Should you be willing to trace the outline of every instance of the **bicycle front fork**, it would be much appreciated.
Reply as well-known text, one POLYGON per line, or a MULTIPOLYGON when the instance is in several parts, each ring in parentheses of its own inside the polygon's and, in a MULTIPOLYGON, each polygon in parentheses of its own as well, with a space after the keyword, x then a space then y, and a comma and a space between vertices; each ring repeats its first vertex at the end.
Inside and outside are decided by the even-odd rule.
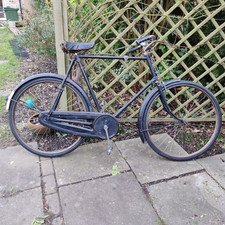
POLYGON ((181 119, 176 116, 170 109, 170 108, 167 103, 164 93, 168 92, 167 91, 167 89, 163 81, 162 83, 158 84, 158 89, 160 93, 160 99, 166 112, 175 119, 182 123, 183 124, 185 123, 184 120, 181 119), (164 88, 164 92, 163 90, 164 88))

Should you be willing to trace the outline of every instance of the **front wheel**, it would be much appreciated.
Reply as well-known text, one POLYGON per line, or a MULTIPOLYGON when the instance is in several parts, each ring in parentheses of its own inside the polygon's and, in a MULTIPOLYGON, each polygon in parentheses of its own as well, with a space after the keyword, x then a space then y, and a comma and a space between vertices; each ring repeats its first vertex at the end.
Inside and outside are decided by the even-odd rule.
MULTIPOLYGON (((42 126, 38 120, 39 112, 44 111, 49 111, 60 88, 62 82, 62 78, 52 77, 41 77, 29 81, 18 89, 12 99, 9 114, 9 120, 11 131, 19 143, 28 150, 38 155, 48 157, 60 156, 69 152, 78 147, 82 140, 82 137, 65 133, 42 126)), ((88 105, 85 99, 78 89, 69 82, 66 82, 63 94, 56 110, 65 111, 89 111, 88 105)))
POLYGON ((189 160, 197 157, 209 149, 215 141, 220 131, 221 125, 221 114, 219 105, 211 92, 202 86, 192 82, 184 81, 180 81, 182 82, 171 84, 167 87, 168 92, 164 94, 170 109, 177 117, 183 120, 183 123, 175 119, 166 112, 161 101, 159 91, 151 98, 146 107, 144 115, 143 130, 145 138, 152 149, 163 157, 174 160, 189 160))

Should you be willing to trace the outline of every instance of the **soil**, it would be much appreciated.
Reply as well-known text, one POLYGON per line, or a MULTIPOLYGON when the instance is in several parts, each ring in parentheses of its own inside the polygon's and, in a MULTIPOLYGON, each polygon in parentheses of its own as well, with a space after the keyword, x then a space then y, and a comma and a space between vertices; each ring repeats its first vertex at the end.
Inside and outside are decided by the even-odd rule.
POLYGON ((20 75, 18 76, 18 80, 23 79, 27 77, 35 74, 44 73, 57 73, 57 68, 55 60, 52 58, 47 57, 49 56, 41 56, 41 57, 36 54, 32 53, 29 52, 29 58, 25 58, 22 63, 19 69, 20 75))
MULTIPOLYGON (((25 58, 22 63, 19 69, 20 72, 18 78, 18 83, 23 79, 34 74, 43 73, 57 73, 57 69, 56 64, 54 60, 47 57, 40 57, 35 54, 29 53, 29 58, 25 58)), ((10 131, 9 130, 8 121, 8 117, 6 112, 0 112, 0 143, 3 148, 8 146, 17 144, 10 131)), ((113 139, 113 141, 117 141, 135 138, 139 137, 138 131, 137 124, 133 122, 134 123, 125 122, 127 123, 119 123, 119 130, 117 134, 113 139)), ((221 133, 213 147, 203 155, 201 157, 211 156, 218 154, 225 153, 225 122, 222 125, 221 133)), ((100 140, 94 139, 86 139, 85 143, 90 143, 97 142, 100 140)), ((9 84, 9 86, 15 86, 15 82, 14 84, 9 84)))

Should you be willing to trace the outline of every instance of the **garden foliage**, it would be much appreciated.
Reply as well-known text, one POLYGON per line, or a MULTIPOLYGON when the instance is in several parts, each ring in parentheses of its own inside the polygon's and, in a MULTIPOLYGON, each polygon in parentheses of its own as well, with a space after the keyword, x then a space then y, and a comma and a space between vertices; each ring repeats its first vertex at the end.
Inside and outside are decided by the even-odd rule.
POLYGON ((22 32, 21 40, 25 47, 30 48, 28 49, 36 53, 41 54, 52 56, 54 57, 56 55, 55 48, 55 41, 54 24, 52 8, 50 3, 40 0, 36 0, 33 4, 34 10, 35 8, 35 13, 29 15, 31 16, 25 22, 25 28, 22 32))
MULTIPOLYGON (((221 10, 213 16, 212 20, 204 22, 210 13, 214 13, 223 3, 218 0, 209 0, 199 8, 200 2, 195 0, 188 1, 184 0, 179 1, 180 5, 167 15, 163 11, 168 12, 179 0, 167 0, 163 1, 151 0, 134 1, 120 0, 108 1, 98 0, 82 1, 68 0, 69 6, 69 31, 71 40, 84 41, 96 41, 96 46, 93 52, 102 53, 107 53, 117 55, 125 55, 129 46, 135 44, 135 40, 141 36, 151 34, 155 34, 158 38, 163 37, 155 49, 156 55, 158 59, 158 67, 160 74, 164 74, 162 79, 167 80, 178 77, 184 80, 193 80, 194 78, 189 74, 185 74, 186 70, 194 65, 196 65, 191 72, 196 77, 202 76, 200 74, 206 73, 204 77, 197 81, 206 86, 214 81, 214 77, 217 78, 225 73, 224 65, 218 62, 220 58, 225 58, 225 45, 220 43, 224 41, 223 31, 217 33, 208 40, 204 42, 204 38, 209 36, 219 26, 225 22, 225 10, 221 10), (207 55, 212 49, 221 44, 221 47, 214 53, 207 55), (194 30, 199 25, 199 30, 189 37, 188 34, 194 30), (173 65, 183 56, 183 61, 175 66, 173 65), (127 31, 127 27, 134 22, 134 26, 127 31), (207 75, 207 70, 215 65, 216 65, 207 75), (107 25, 114 21, 110 28, 106 29, 107 25), (195 51, 190 53, 190 49, 197 47, 195 51), (198 64, 199 59, 204 59, 203 63, 198 64), (175 49, 169 54, 167 54, 171 48, 175 49), (204 43, 200 47, 199 43, 203 41, 204 43), (189 12, 191 16, 186 16, 189 12), (122 37, 118 38, 121 33, 122 37), (163 18, 160 23, 158 21, 163 18), (175 25, 177 28, 173 29, 175 25), (188 37, 185 41, 186 35, 188 37)), ((112 73, 117 74, 124 70, 124 64, 120 62, 116 63, 111 71, 106 71, 107 66, 111 65, 112 61, 97 61, 94 65, 96 70, 99 74, 105 72, 102 78, 103 82, 95 83, 99 87, 105 88, 104 83, 111 83, 110 77, 112 73)), ((131 83, 136 78, 132 75, 135 73, 140 75, 146 68, 139 62, 128 72, 121 76, 123 82, 127 84, 131 83)), ((215 94, 221 89, 216 84, 210 87, 211 91, 215 94)), ((224 102, 225 94, 223 92, 217 97, 220 102, 224 102)), ((225 83, 225 78, 220 78, 220 84, 225 83)), ((145 82, 152 77, 143 76, 145 82)), ((121 89, 123 85, 118 83, 118 89, 121 89)), ((114 90, 117 94, 116 87, 114 90)), ((93 74, 92 70, 89 74, 93 74)), ((93 79, 96 79, 94 75, 93 79)))

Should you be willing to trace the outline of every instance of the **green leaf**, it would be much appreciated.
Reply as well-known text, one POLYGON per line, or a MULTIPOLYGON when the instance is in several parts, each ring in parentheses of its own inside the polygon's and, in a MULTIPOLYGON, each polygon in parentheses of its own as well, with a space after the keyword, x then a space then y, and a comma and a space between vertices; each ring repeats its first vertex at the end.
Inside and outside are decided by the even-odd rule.
POLYGON ((115 163, 112 168, 112 175, 114 176, 120 174, 119 169, 118 171, 118 167, 115 163))

